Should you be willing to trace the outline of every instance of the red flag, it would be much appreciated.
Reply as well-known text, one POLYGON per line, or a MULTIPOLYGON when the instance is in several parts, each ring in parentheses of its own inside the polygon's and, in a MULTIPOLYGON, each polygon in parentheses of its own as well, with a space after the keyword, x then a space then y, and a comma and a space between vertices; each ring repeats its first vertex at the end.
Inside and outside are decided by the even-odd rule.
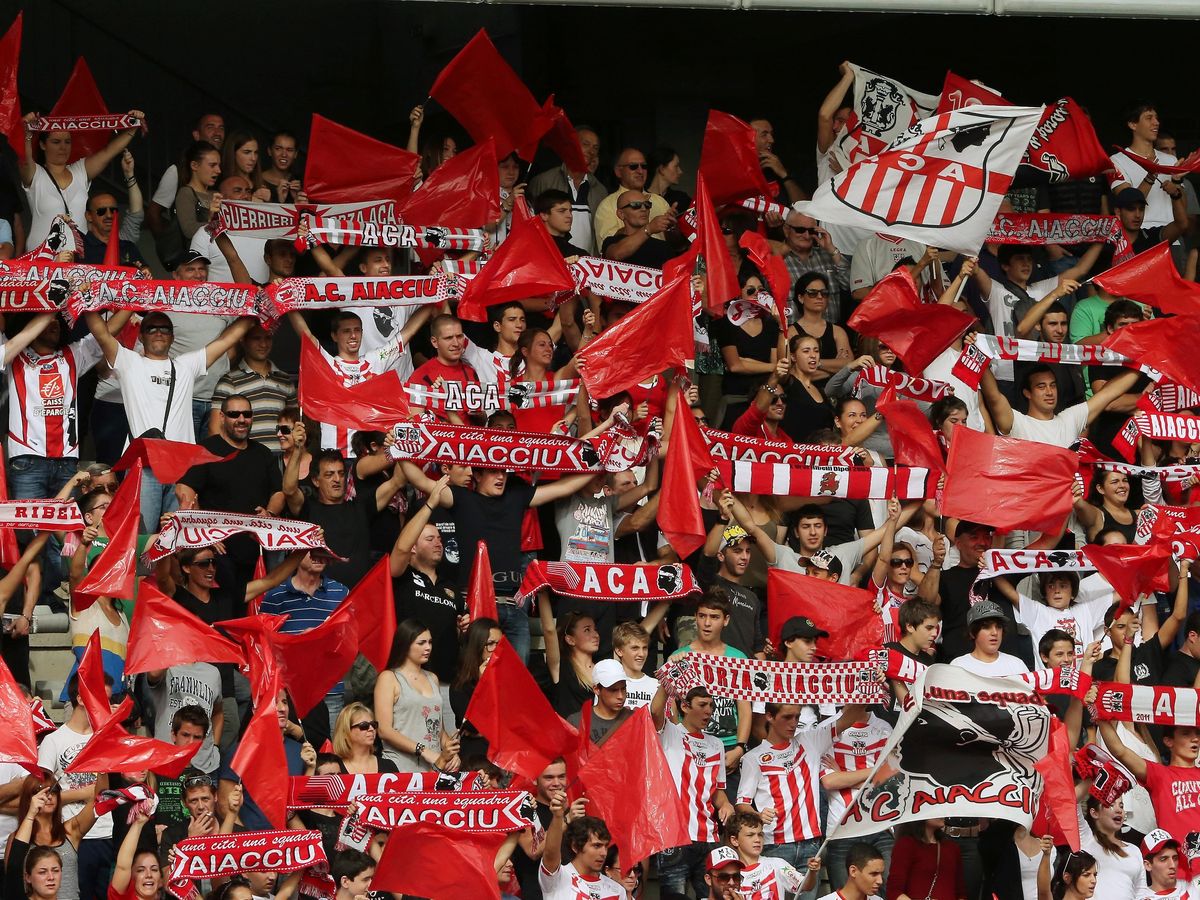
MULTIPOLYGON (((262 580, 267 574, 264 557, 261 547, 256 561, 252 575, 252 581, 262 580)), ((250 616, 257 615, 260 611, 262 601, 265 595, 265 593, 252 598, 247 605, 247 611, 250 616)))
POLYGON ((1084 551, 1099 573, 1113 588, 1120 602, 1121 611, 1131 607, 1141 595, 1156 591, 1166 591, 1170 589, 1168 572, 1171 556, 1170 541, 1155 542, 1144 545, 1126 544, 1088 545, 1084 551))
POLYGON ((500 219, 500 193, 496 144, 490 139, 456 155, 440 165, 402 205, 400 210, 404 223, 416 226, 435 226, 477 228, 500 219))
POLYGON ((300 349, 300 367, 299 400, 304 413, 324 423, 368 430, 389 430, 397 423, 412 418, 403 383, 393 369, 349 387, 343 386, 341 377, 335 373, 312 341, 302 339, 300 349))
POLYGON ((359 624, 358 651, 380 671, 386 669, 397 625, 389 556, 385 556, 374 565, 352 590, 344 603, 346 607, 353 606, 355 621, 359 624))
MULTIPOLYGON (((270 640, 277 650, 283 677, 298 716, 305 717, 349 671, 358 654, 359 627, 356 623, 353 609, 347 599, 321 624, 300 634, 274 634, 270 640)), ((369 622, 371 630, 378 630, 375 622, 369 622)))
POLYGON ((468 592, 468 607, 471 620, 475 621, 481 618, 489 618, 495 620, 499 618, 492 570, 486 542, 478 541, 468 592))
POLYGON ((120 236, 119 232, 120 226, 118 213, 114 212, 110 234, 106 246, 104 259, 102 264, 106 266, 120 266, 120 236))
POLYGON ((1058 834, 1073 852, 1080 852, 1080 834, 1077 812, 1077 803, 1072 766, 1072 754, 1066 727, 1058 718, 1051 717, 1051 733, 1046 755, 1035 764, 1035 768, 1043 775, 1044 791, 1040 799, 1039 815, 1045 810, 1046 823, 1058 842, 1058 834))
POLYGON ((1200 355, 1193 349, 1200 345, 1200 316, 1176 316, 1133 323, 1120 328, 1103 340, 1103 346, 1132 359, 1139 364, 1151 366, 1166 375, 1169 379, 1196 391, 1200 391, 1200 355))
POLYGON ((550 128, 542 138, 542 143, 556 154, 567 167, 568 171, 575 173, 587 173, 588 165, 575 129, 569 120, 564 110, 556 105, 553 94, 543 103, 543 112, 550 122, 550 128))
POLYGON ((609 397, 669 368, 681 367, 695 356, 695 344, 690 279, 682 275, 667 283, 655 294, 580 350, 576 359, 589 394, 595 398, 609 397))
POLYGON ((281 673, 275 664, 268 636, 248 634, 247 641, 254 709, 250 721, 241 738, 230 767, 239 774, 248 791, 273 828, 281 829, 285 826, 288 783, 288 768, 282 733, 276 711, 276 699, 281 689, 281 673))
POLYGON ((1169 243, 1162 242, 1093 278, 1095 283, 1111 294, 1148 304, 1166 312, 1182 315, 1200 315, 1200 284, 1187 281, 1179 275, 1172 258, 1169 243))
POLYGON ((138 674, 196 662, 244 664, 244 656, 240 648, 199 618, 163 594, 149 578, 140 584, 129 633, 124 670, 128 674, 138 674))
POLYGON ((477 144, 494 138, 496 155, 502 159, 515 150, 524 160, 532 160, 539 140, 550 127, 550 120, 517 74, 501 56, 482 28, 440 73, 429 92, 466 130, 477 144))
POLYGON ((125 772, 146 769, 166 778, 177 778, 190 763, 203 744, 199 741, 184 747, 178 747, 160 740, 129 734, 120 723, 123 716, 113 715, 109 720, 95 730, 83 748, 67 767, 66 772, 125 772))
POLYGON ((877 283, 851 316, 847 324, 859 333, 877 337, 886 344, 902 359, 909 374, 920 375, 933 359, 962 336, 975 320, 972 316, 945 304, 928 304, 921 301, 911 274, 907 267, 901 266, 877 283))
POLYGON ((698 172, 704 177, 714 205, 719 206, 749 197, 768 195, 770 191, 759 160, 754 129, 747 123, 727 113, 709 109, 698 172))
POLYGON ((1091 121, 1082 108, 1072 98, 1067 97, 1047 106, 1033 135, 1014 179, 1016 186, 1081 179, 1114 172, 1115 166, 1099 141, 1091 121))
POLYGON ((496 853, 506 836, 498 832, 473 833, 449 828, 433 822, 415 822, 394 829, 380 858, 371 881, 372 890, 415 896, 430 896, 434 898, 471 898, 477 900, 500 897, 497 875, 494 867, 496 853))
POLYGON ((0 41, 0 129, 6 137, 19 159, 24 159, 24 125, 22 118, 17 80, 19 64, 23 19, 23 14, 19 11, 13 23, 0 41))
POLYGON ((658 522, 664 536, 681 559, 685 559, 703 545, 707 534, 699 504, 698 482, 709 474, 715 465, 706 443, 680 389, 677 388, 677 405, 663 471, 658 522))
POLYGON ((647 707, 642 707, 616 729, 599 749, 593 751, 578 775, 586 787, 589 814, 602 818, 608 826, 615 844, 619 847, 622 868, 627 869, 658 851, 689 844, 688 816, 675 785, 647 707), (635 783, 645 796, 655 798, 652 803, 629 803, 629 787, 635 783))
POLYGON ((664 282, 680 276, 689 278, 694 273, 698 258, 703 258, 707 290, 707 308, 714 316, 723 317, 726 303, 740 295, 740 289, 732 260, 725 243, 720 224, 702 176, 697 175, 694 207, 696 214, 695 238, 690 249, 681 255, 667 261, 663 268, 664 282))
POLYGON ((927 417, 922 413, 919 406, 913 401, 896 399, 894 388, 888 387, 876 402, 876 410, 883 415, 888 427, 888 436, 892 444, 895 461, 899 464, 945 472, 945 462, 939 443, 927 417))
POLYGON ((84 706, 89 721, 94 729, 98 729, 113 716, 108 690, 105 685, 105 677, 99 629, 95 629, 90 635, 76 673, 79 701, 84 706))
POLYGON ((103 515, 103 526, 109 542, 95 559, 91 568, 73 592, 76 610, 87 609, 100 595, 131 600, 135 592, 137 543, 140 520, 140 494, 142 463, 137 460, 117 490, 110 505, 103 515))
POLYGON ((785 263, 781 257, 772 252, 766 239, 756 231, 745 231, 739 240, 739 246, 746 249, 749 259, 765 278, 776 305, 776 312, 781 328, 786 334, 787 328, 787 316, 786 309, 790 285, 790 277, 785 263))
POLYGON ((502 768, 535 780, 554 759, 567 755, 575 749, 578 739, 577 731, 557 715, 529 672, 507 640, 502 639, 473 692, 465 717, 489 742, 489 758, 502 768))
POLYGON ((947 475, 942 501, 942 515, 989 524, 1001 532, 1023 529, 1045 532, 1057 531, 1073 508, 1072 486, 1077 464, 1077 455, 1067 450, 1044 444, 978 432, 966 427, 956 427, 953 433, 946 468, 947 475))
POLYGON ((0 762, 17 764, 23 767, 32 774, 39 774, 41 770, 37 763, 38 751, 31 707, 6 664, 0 658, 0 721, 4 721, 4 728, 0 729, 0 762))
POLYGON ((1014 105, 997 93, 983 85, 967 79, 951 71, 947 71, 940 100, 934 115, 975 105, 1008 106, 1014 105))
POLYGON ((161 484, 174 484, 193 466, 232 460, 235 454, 220 458, 198 445, 161 439, 135 438, 129 445, 121 457, 113 467, 114 471, 122 471, 130 468, 137 462, 148 465, 161 484))
POLYGON ((420 156, 368 136, 314 113, 312 118, 305 176, 305 190, 312 199, 326 203, 354 202, 366 199, 386 199, 402 203, 410 197, 420 164, 420 156))
MULTIPOLYGON (((108 110, 85 59, 79 56, 62 94, 49 114, 51 117, 58 116, 108 114, 108 110)), ((72 133, 72 147, 69 163, 101 151, 109 142, 111 134, 103 131, 92 132, 77 131, 72 133)), ((23 148, 17 154, 23 158, 23 148)))
MULTIPOLYGON (((4 566, 6 570, 12 568, 19 560, 22 554, 16 536, 16 530, 11 528, 0 529, 0 565, 4 566)), ((7 485, 7 464, 5 452, 0 447, 0 502, 10 500, 7 485)))
POLYGON ((486 307, 507 302, 574 289, 574 280, 544 223, 538 215, 518 220, 517 208, 524 205, 519 201, 514 208, 513 223, 507 237, 475 277, 467 283, 458 305, 459 319, 478 322, 487 322, 486 307))
POLYGON ((835 661, 862 658, 866 651, 881 647, 884 639, 883 620, 875 608, 875 594, 869 591, 806 575, 770 568, 768 572, 768 632, 774 645, 782 650, 781 633, 783 624, 794 615, 808 617, 822 630, 829 632, 829 638, 817 638, 817 655, 835 661))

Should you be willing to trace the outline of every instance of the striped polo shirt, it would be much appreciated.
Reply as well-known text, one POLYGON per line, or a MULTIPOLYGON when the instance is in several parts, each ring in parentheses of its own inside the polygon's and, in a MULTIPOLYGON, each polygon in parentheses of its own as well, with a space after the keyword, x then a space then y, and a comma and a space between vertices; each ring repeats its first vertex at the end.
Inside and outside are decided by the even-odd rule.
POLYGON ((249 368, 244 361, 221 377, 214 389, 212 402, 214 411, 219 411, 222 400, 228 396, 240 394, 246 396, 251 405, 253 416, 249 438, 263 444, 275 454, 279 454, 281 450, 276 431, 278 416, 285 406, 295 404, 297 395, 293 378, 270 362, 270 373, 265 378, 249 368))

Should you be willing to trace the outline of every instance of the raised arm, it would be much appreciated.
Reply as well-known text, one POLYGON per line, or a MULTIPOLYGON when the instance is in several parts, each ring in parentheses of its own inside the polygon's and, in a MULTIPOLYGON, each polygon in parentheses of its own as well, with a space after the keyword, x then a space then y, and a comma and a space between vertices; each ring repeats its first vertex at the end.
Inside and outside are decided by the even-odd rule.
POLYGON ((287 507, 292 515, 298 515, 304 503, 304 496, 300 488, 299 479, 299 473, 300 465, 306 440, 306 427, 303 422, 297 422, 293 427, 292 435, 296 449, 289 459, 282 476, 282 489, 287 507))
POLYGON ((890 557, 892 553, 900 511, 900 504, 894 497, 887 501, 887 519, 884 525, 879 547, 879 551, 872 572, 872 582, 874 586, 882 586, 886 584, 890 557))
POLYGON ((739 525, 748 533, 755 542, 768 565, 774 565, 777 559, 776 544, 772 537, 755 522, 747 509, 736 497, 731 494, 732 500, 730 507, 734 517, 739 525))
POLYGON ((841 106, 846 94, 853 87, 855 76, 848 62, 844 61, 839 65, 840 78, 823 100, 818 110, 817 135, 817 148, 819 153, 826 153, 832 145, 835 137, 834 117, 841 106))
MULTIPOLYGON (((420 492, 431 498, 434 493, 438 482, 428 477, 420 467, 408 460, 401 460, 399 464, 408 482, 420 492)), ((441 491, 436 502, 432 500, 427 501, 449 509, 454 506, 453 492, 449 490, 441 491)))
POLYGON ((252 285, 253 281, 238 251, 226 233, 220 233, 215 240, 215 244, 229 264, 234 283, 252 285))
POLYGON ((212 367, 218 359, 231 351, 241 339, 257 321, 253 316, 246 316, 238 319, 227 327, 217 338, 205 347, 206 355, 206 367, 212 367))
MULTIPOLYGON (((1007 436, 1010 432, 1014 423, 1013 409, 1007 399, 1000 390, 993 374, 989 368, 984 371, 981 383, 982 395, 998 434, 1007 436)), ((1089 399, 1089 411, 1091 402, 1089 399)))
POLYGON ((302 549, 298 549, 291 552, 284 561, 265 574, 263 578, 252 580, 247 583, 245 593, 245 602, 249 603, 254 598, 280 585, 296 571, 303 557, 309 551, 302 549))
POLYGON ((123 895, 128 890, 132 877, 133 864, 137 851, 141 833, 145 824, 149 821, 149 816, 143 813, 136 816, 125 835, 117 852, 113 874, 109 886, 110 890, 117 895, 123 895))
POLYGON ((1062 297, 1073 292, 1078 289, 1079 283, 1073 279, 1060 275, 1058 285, 1041 299, 1025 314, 1017 325, 1017 337, 1021 339, 1027 339, 1038 326, 1047 309, 1062 297))
POLYGON ((57 314, 53 312, 37 314, 20 331, 5 342, 3 350, 3 367, 7 368, 11 361, 28 347, 45 329, 57 314))
POLYGON ((538 507, 550 502, 570 496, 583 488, 595 477, 594 473, 585 472, 537 487, 530 503, 530 507, 538 507))
POLYGON ((420 505, 401 531, 396 540, 391 551, 389 564, 391 577, 395 578, 404 574, 410 563, 411 553, 424 527, 429 521, 432 511, 436 508, 438 495, 449 486, 449 475, 437 480, 429 497, 420 505))
MULTIPOLYGON (((100 175, 116 156, 123 152, 130 143, 138 130, 138 125, 124 130, 115 135, 103 149, 85 158, 85 170, 88 180, 92 181, 100 175)), ((141 110, 130 110, 129 115, 144 122, 145 116, 141 110)))
POLYGON ((1180 183, 1173 178, 1162 185, 1162 189, 1170 196, 1173 221, 1162 228, 1161 239, 1167 242, 1173 242, 1187 232, 1189 226, 1189 222, 1186 205, 1186 194, 1180 183))
POLYGON ((319 347, 319 342, 316 337, 311 331, 302 313, 294 310, 287 313, 289 322, 300 339, 303 340, 307 339, 315 345, 319 347))
POLYGON ((1122 742, 1112 721, 1100 720, 1097 725, 1109 752, 1131 772, 1139 782, 1144 782, 1147 772, 1145 761, 1141 757, 1122 742))
POLYGON ((107 324, 99 312, 93 311, 84 312, 85 319, 89 330, 96 339, 104 355, 106 363, 111 367, 115 365, 120 346, 119 342, 109 330, 107 324))
MULTIPOLYGON (((865 555, 878 546, 883 539, 887 525, 886 524, 872 530, 861 536, 863 544, 862 553, 865 555)), ((922 505, 922 501, 910 501, 902 505, 897 515, 895 528, 903 527, 922 505)), ((889 501, 889 510, 891 501, 889 501)))
MULTIPOLYGON (((26 189, 32 185, 38 167, 34 147, 35 134, 25 127, 24 132, 24 154, 19 162, 19 170, 22 183, 26 189)), ((35 112, 29 112, 22 119, 22 123, 29 123, 37 119, 39 114, 35 112)))

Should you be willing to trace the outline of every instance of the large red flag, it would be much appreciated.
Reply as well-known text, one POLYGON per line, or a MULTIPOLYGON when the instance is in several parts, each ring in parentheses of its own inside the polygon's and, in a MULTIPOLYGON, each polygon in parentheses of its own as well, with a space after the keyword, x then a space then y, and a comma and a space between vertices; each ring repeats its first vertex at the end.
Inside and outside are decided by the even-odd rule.
POLYGON ((898 464, 945 472, 945 463, 941 448, 928 419, 914 401, 896 399, 894 388, 888 387, 876 402, 876 410, 883 415, 888 427, 888 436, 892 445, 894 458, 898 464))
POLYGON ((340 376, 335 373, 312 341, 302 339, 300 349, 299 401, 304 413, 323 423, 367 430, 390 430, 396 423, 409 420, 412 415, 402 381, 393 369, 349 387, 344 386, 340 376))
POLYGON ((521 300, 574 289, 574 280, 544 223, 538 215, 520 219, 514 211, 513 224, 507 237, 475 277, 467 283, 458 306, 459 319, 478 322, 487 322, 486 307, 514 300, 521 300))
POLYGON ((587 173, 588 165, 576 131, 563 109, 555 105, 553 93, 543 104, 543 112, 550 120, 550 128, 542 138, 542 143, 556 154, 571 173, 587 173))
POLYGON ((964 334, 974 321, 973 317, 948 305, 922 303, 908 267, 901 266, 877 283, 851 316, 847 324, 860 333, 876 337, 886 344, 902 359, 909 374, 918 375, 942 352, 964 334))
POLYGON ((0 721, 4 721, 4 727, 0 729, 0 762, 20 765, 33 774, 39 774, 41 770, 38 766, 38 747, 35 734, 31 707, 4 661, 0 658, 0 721))
POLYGON ((715 465, 706 443, 680 389, 678 389, 677 404, 663 471, 658 520, 663 535, 681 559, 685 559, 702 546, 707 533, 699 505, 698 482, 709 474, 715 465))
POLYGON ((472 833, 431 822, 415 822, 393 829, 371 881, 372 890, 412 896, 428 896, 438 900, 453 898, 470 898, 476 900, 501 897, 494 865, 496 853, 506 836, 498 832, 472 833))
MULTIPOLYGON (((79 56, 62 94, 49 114, 51 116, 108 114, 108 110, 85 59, 79 56)), ((98 152, 108 144, 111 134, 104 131, 91 132, 75 130, 72 134, 72 148, 69 161, 72 162, 98 152)))
POLYGON ((616 729, 598 749, 592 751, 578 775, 586 787, 589 815, 598 816, 605 821, 619 850, 622 868, 627 870, 654 853, 689 844, 688 816, 675 785, 647 707, 642 707, 616 729), (651 803, 629 803, 629 786, 634 784, 647 797, 655 798, 651 803))
POLYGON ((1025 529, 1041 532, 1053 532, 1061 526, 1073 507, 1072 486, 1078 462, 1077 454, 1050 445, 978 432, 960 425, 954 430, 946 466, 947 473, 942 502, 942 515, 987 524, 1002 532, 1025 529))
POLYGON ((769 188, 758 157, 755 131, 749 124, 728 113, 710 109, 706 125, 698 171, 704 178, 714 204, 718 206, 746 198, 770 194, 769 188))
POLYGON ((502 768, 535 780, 553 759, 570 754, 577 746, 578 732, 558 716, 513 648, 505 639, 501 640, 473 693, 465 717, 489 742, 489 758, 502 768))
POLYGON ((440 73, 429 92, 466 130, 477 144, 494 138, 497 157, 504 158, 515 150, 524 160, 532 160, 539 140, 550 127, 550 120, 521 79, 502 57, 482 28, 440 73))
POLYGON ((420 163, 419 155, 370 137, 314 113, 312 118, 305 175, 305 189, 310 198, 320 202, 339 203, 373 199, 396 200, 399 204, 409 198, 420 163))
POLYGON ((1128 544, 1088 545, 1084 551, 1099 573, 1113 588, 1118 598, 1122 610, 1131 607, 1141 595, 1157 591, 1166 591, 1170 590, 1168 570, 1171 558, 1171 546, 1169 541, 1157 541, 1144 545, 1128 544))
POLYGON ((594 398, 610 397, 669 368, 681 367, 695 356, 692 304, 689 277, 681 275, 665 284, 659 291, 578 351, 576 359, 589 393, 594 398))
POLYGON ((1048 827, 1056 829, 1074 853, 1080 851, 1080 833, 1072 765, 1073 757, 1066 726, 1056 718, 1051 717, 1051 732, 1046 755, 1034 765, 1043 776, 1044 790, 1040 800, 1039 814, 1044 812, 1048 827))
POLYGON ((95 629, 90 635, 76 673, 79 701, 84 707, 88 718, 93 728, 98 728, 112 718, 113 714, 109 697, 110 690, 106 689, 99 629, 95 629))
POLYGON ((834 661, 862 658, 865 651, 881 647, 884 639, 883 620, 875 608, 875 594, 869 591, 806 575, 770 568, 768 572, 768 633, 776 648, 782 648, 781 633, 783 624, 794 615, 810 618, 822 630, 829 632, 829 638, 817 638, 817 654, 834 661))
POLYGON ((150 578, 140 584, 129 633, 124 670, 128 674, 138 674, 196 662, 243 664, 245 658, 240 648, 198 617, 170 599, 156 587, 150 578))
POLYGON ((273 634, 270 639, 277 650, 283 678, 298 715, 302 717, 307 715, 349 671, 357 656, 359 631, 351 604, 346 600, 320 625, 299 634, 273 634))
POLYGON ((369 570, 352 590, 343 605, 354 608, 354 619, 358 624, 358 651, 380 671, 386 669, 397 626, 396 613, 389 557, 385 556, 369 570))
MULTIPOLYGON (((2 528, 0 532, 0 565, 10 570, 19 560, 22 553, 16 537, 16 530, 11 528, 2 528)), ((7 465, 6 454, 0 448, 0 502, 9 500, 7 481, 7 465)))
POLYGON ((117 490, 110 505, 103 515, 103 526, 109 542, 96 558, 91 568, 73 592, 76 610, 87 609, 100 595, 131 600, 135 593, 137 543, 140 520, 140 495, 142 464, 139 459, 134 464, 117 490))
POLYGON ((486 542, 478 541, 468 592, 468 608, 472 622, 482 618, 499 619, 493 574, 486 542))
POLYGON ((1002 106, 1009 106, 1013 104, 986 86, 962 77, 951 71, 947 71, 939 101, 935 114, 939 115, 945 112, 977 105, 1002 106))
POLYGON ((1093 278, 1093 282, 1111 294, 1148 304, 1166 312, 1182 315, 1200 315, 1200 284, 1184 280, 1178 272, 1172 258, 1169 244, 1164 241, 1093 278))
POLYGON ((113 467, 114 471, 123 471, 130 468, 138 461, 150 467, 156 478, 162 484, 174 484, 193 466, 232 460, 236 453, 221 458, 196 444, 159 439, 135 438, 113 467))
POLYGON ((23 159, 25 154, 24 141, 24 133, 17 80, 19 64, 23 19, 23 13, 19 11, 13 23, 0 41, 0 129, 7 138, 18 158, 23 159))
POLYGON ((271 636, 246 634, 254 709, 231 763, 231 768, 238 773, 257 806, 275 829, 285 828, 288 784, 288 768, 282 733, 276 711, 276 699, 281 689, 281 674, 274 660, 274 652, 270 646, 271 636))
POLYGON ((772 252, 766 239, 759 232, 747 230, 739 239, 739 246, 746 250, 748 258, 764 277, 775 304, 777 318, 783 331, 787 332, 787 304, 790 287, 790 277, 786 264, 780 256, 772 252))
POLYGON ((739 295, 740 291, 732 259, 725 243, 719 220, 709 196, 703 176, 697 174, 694 207, 696 214, 695 238, 690 249, 681 255, 667 261, 663 267, 664 282, 680 276, 689 277, 695 272, 697 260, 702 257, 707 290, 707 308, 714 316, 723 317, 725 313, 725 304, 739 295))
POLYGON ((456 155, 439 166, 401 206, 400 210, 404 223, 416 226, 439 226, 465 228, 479 228, 500 218, 500 192, 496 146, 492 140, 487 140, 456 155))
POLYGON ((1200 346, 1200 316, 1187 315, 1136 322, 1119 328, 1103 341, 1103 346, 1132 359, 1140 364, 1150 366, 1166 375, 1169 379, 1196 391, 1200 391, 1200 355, 1194 349, 1200 346))
POLYGON ((1115 171, 1114 165, 1098 139, 1092 122, 1082 108, 1069 96, 1046 106, 1039 124, 1033 134, 1014 179, 1016 186, 1090 178, 1115 171))

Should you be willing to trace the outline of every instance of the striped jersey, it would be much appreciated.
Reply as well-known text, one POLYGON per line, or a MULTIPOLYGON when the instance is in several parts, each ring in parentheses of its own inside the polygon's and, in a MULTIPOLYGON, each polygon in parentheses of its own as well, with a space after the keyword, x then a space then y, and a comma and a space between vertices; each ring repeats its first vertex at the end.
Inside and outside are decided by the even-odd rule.
POLYGON ((803 875, 785 860, 769 857, 761 857, 756 864, 743 869, 741 891, 746 900, 784 900, 799 890, 803 882, 803 875))
MULTIPOLYGON (((871 713, 866 722, 856 722, 835 737, 831 751, 824 757, 820 776, 835 772, 863 771, 872 769, 891 735, 891 725, 871 713)), ((854 787, 827 791, 829 805, 827 825, 831 829, 841 822, 858 788, 854 787)))
POLYGON ((716 791, 725 787, 724 745, 719 739, 707 734, 691 734, 683 726, 667 720, 660 734, 660 741, 679 794, 687 811, 689 835, 692 841, 716 842, 719 837, 713 814, 712 796, 716 791))
POLYGON ((103 356, 96 339, 90 334, 82 339, 56 352, 42 356, 29 347, 16 356, 9 365, 9 435, 7 445, 9 458, 22 455, 34 455, 46 458, 77 458, 79 437, 77 383, 79 377, 98 363, 103 356))
POLYGON ((833 750, 836 720, 830 719, 810 729, 798 730, 789 744, 773 745, 764 741, 743 757, 737 803, 751 804, 760 812, 772 807, 777 815, 772 822, 764 825, 764 843, 769 844, 792 843, 821 837, 823 832, 820 814, 820 777, 823 758, 833 750))

